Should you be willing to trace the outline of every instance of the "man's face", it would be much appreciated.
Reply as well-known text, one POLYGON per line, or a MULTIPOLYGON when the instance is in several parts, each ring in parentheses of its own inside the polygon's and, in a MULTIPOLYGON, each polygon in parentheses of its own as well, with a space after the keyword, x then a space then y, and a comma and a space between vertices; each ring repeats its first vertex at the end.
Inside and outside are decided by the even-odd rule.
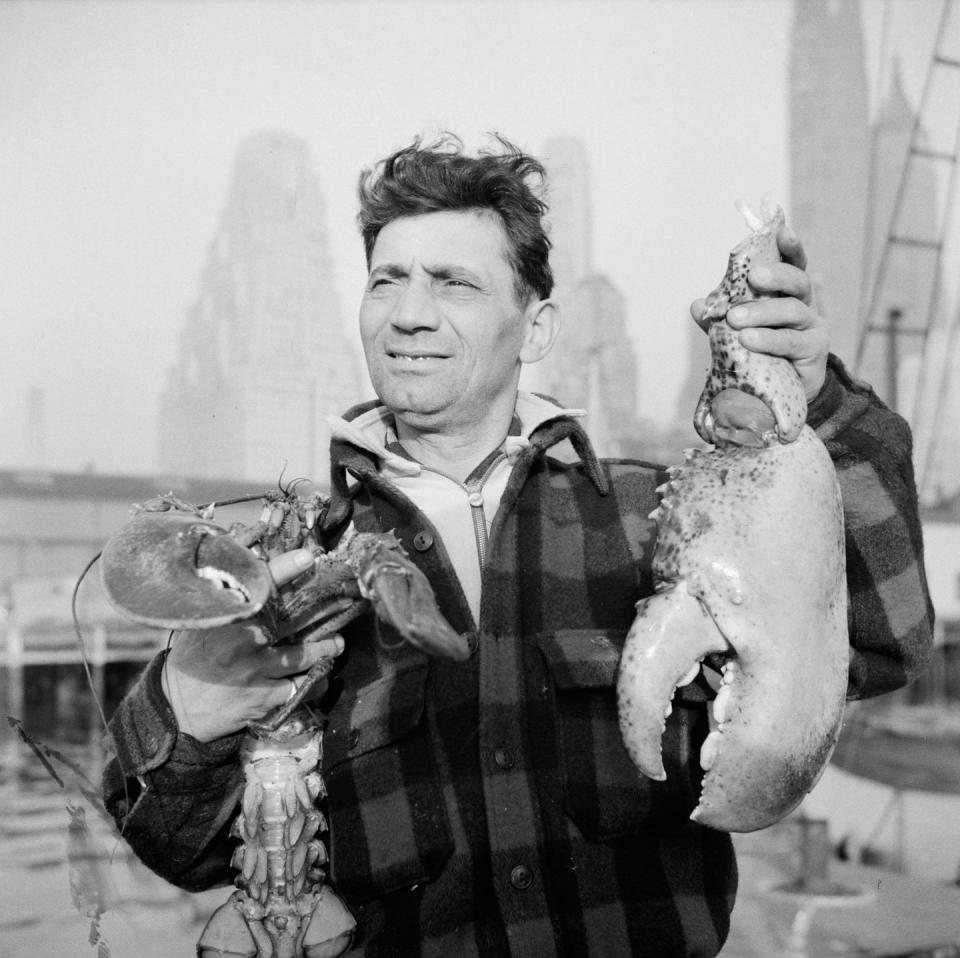
POLYGON ((446 211, 397 218, 380 231, 372 252, 368 280, 360 311, 360 330, 370 376, 377 394, 401 421, 419 430, 459 432, 514 402, 527 323, 523 306, 517 299, 514 273, 506 258, 506 233, 495 215, 477 211, 446 211))

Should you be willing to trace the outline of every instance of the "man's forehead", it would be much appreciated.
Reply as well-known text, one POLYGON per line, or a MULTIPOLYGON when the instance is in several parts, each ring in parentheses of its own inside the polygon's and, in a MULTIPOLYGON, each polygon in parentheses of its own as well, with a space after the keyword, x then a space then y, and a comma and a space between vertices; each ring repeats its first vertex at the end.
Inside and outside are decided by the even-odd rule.
POLYGON ((471 263, 477 267, 492 265, 498 261, 510 269, 506 232, 498 215, 493 211, 480 209, 457 211, 440 211, 397 217, 383 227, 378 235, 372 251, 371 268, 381 264, 409 265, 411 261, 418 261, 425 265, 444 266, 471 263))

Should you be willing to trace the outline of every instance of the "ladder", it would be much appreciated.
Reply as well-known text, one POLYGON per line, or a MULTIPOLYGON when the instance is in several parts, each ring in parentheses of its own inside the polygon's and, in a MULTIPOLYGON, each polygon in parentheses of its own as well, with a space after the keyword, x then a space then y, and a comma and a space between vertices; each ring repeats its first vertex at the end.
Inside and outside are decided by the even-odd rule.
MULTIPOLYGON (((944 294, 944 254, 947 249, 956 191, 960 149, 960 98, 951 142, 936 141, 935 145, 928 145, 928 131, 939 122, 937 92, 942 92, 944 83, 953 83, 960 94, 960 25, 954 0, 943 0, 933 52, 927 71, 919 105, 914 115, 909 144, 899 178, 884 241, 868 293, 864 297, 854 369, 861 377, 868 354, 884 349, 888 406, 898 408, 897 379, 900 340, 908 336, 919 340, 924 374, 915 391, 911 421, 914 430, 918 480, 922 500, 935 481, 936 423, 949 395, 950 375, 957 375, 950 367, 960 339, 960 313, 956 313, 931 353, 931 331, 936 328, 944 294), (892 265, 906 250, 932 258, 932 282, 924 315, 907 322, 901 310, 891 307, 885 316, 878 316, 892 265), (947 181, 938 228, 930 235, 919 235, 903 221, 912 182, 920 164, 926 163, 947 181)), ((864 266, 865 282, 870 279, 864 266)))

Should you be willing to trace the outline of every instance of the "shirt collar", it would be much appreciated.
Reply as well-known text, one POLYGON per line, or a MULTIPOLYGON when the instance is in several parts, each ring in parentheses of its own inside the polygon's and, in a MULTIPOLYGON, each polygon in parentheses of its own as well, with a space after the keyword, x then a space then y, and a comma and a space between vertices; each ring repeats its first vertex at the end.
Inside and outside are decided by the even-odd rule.
MULTIPOLYGON (((419 463, 409 457, 398 443, 394 415, 384 406, 379 403, 348 422, 344 417, 326 416, 333 440, 343 440, 374 455, 377 459, 382 473, 403 476, 419 475, 421 471, 419 463)), ((563 407, 536 394, 520 391, 517 396, 515 411, 509 434, 500 448, 511 462, 528 446, 533 432, 548 422, 562 418, 579 418, 586 415, 586 410, 563 407)))

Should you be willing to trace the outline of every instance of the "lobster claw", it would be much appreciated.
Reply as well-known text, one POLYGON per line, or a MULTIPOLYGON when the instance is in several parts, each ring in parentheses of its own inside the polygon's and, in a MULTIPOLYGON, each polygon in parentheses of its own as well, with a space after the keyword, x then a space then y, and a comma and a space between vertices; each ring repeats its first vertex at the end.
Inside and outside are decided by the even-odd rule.
POLYGON ((106 543, 101 556, 101 580, 107 599, 118 612, 145 625, 167 629, 213 628, 251 617, 259 612, 271 594, 273 585, 267 564, 215 523, 185 511, 140 512, 106 543))
POLYGON ((393 626, 407 641, 428 654, 456 661, 463 661, 470 657, 470 650, 465 638, 454 630, 439 611, 433 590, 425 574, 405 555, 399 542, 392 535, 372 537, 365 549, 359 564, 359 581, 362 594, 370 600, 377 618, 393 626))

